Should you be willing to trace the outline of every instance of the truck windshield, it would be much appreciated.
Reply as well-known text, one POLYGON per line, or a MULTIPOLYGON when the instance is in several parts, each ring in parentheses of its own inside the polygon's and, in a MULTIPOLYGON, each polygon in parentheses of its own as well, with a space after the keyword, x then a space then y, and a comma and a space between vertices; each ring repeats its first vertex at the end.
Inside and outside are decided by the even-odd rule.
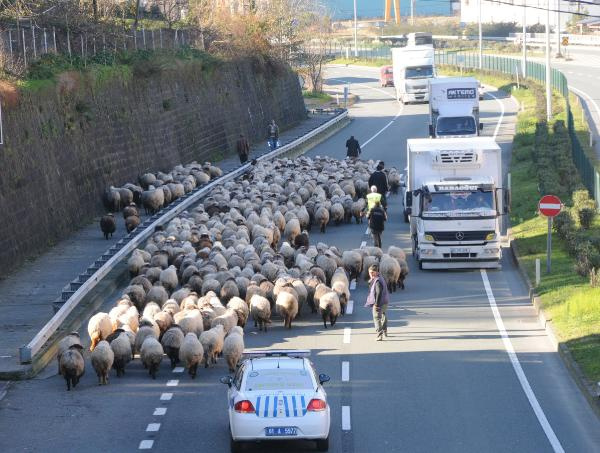
POLYGON ((446 192, 438 192, 426 194, 423 198, 423 214, 447 213, 455 211, 469 211, 479 215, 487 211, 494 210, 494 195, 492 191, 476 191, 446 192))
POLYGON ((421 66, 419 67, 406 67, 405 79, 412 79, 429 78, 433 77, 433 66, 421 66))
POLYGON ((438 136, 461 135, 470 135, 478 133, 474 118, 469 116, 463 117, 442 117, 437 120, 436 135, 438 136))

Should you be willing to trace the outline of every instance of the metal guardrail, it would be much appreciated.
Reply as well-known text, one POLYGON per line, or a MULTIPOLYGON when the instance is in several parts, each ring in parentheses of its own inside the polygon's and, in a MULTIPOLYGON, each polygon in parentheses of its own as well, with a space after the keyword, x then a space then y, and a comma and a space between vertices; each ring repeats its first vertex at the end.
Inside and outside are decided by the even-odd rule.
MULTIPOLYGON (((62 297, 64 304, 27 345, 19 348, 19 363, 30 363, 34 357, 86 295, 120 262, 136 248, 152 235, 156 227, 166 223, 196 203, 216 186, 235 178, 246 172, 252 167, 252 163, 246 163, 180 198, 176 206, 170 205, 144 222, 145 227, 141 232, 134 235, 131 234, 123 238, 114 245, 83 274, 79 278, 68 285, 69 290, 63 291, 62 297), (79 281, 87 275, 86 281, 79 281)), ((303 144, 348 116, 348 111, 340 110, 338 115, 320 126, 273 151, 267 152, 256 159, 261 161, 279 156, 303 144)))

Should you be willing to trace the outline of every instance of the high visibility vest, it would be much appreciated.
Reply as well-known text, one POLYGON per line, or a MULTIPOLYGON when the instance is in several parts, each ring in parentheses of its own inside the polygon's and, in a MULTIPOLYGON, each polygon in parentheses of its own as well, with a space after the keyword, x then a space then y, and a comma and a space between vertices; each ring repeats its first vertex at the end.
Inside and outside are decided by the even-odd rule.
POLYGON ((367 211, 369 211, 374 207, 375 207, 377 201, 381 202, 382 195, 376 192, 372 192, 368 194, 367 193, 366 199, 367 197, 367 211))

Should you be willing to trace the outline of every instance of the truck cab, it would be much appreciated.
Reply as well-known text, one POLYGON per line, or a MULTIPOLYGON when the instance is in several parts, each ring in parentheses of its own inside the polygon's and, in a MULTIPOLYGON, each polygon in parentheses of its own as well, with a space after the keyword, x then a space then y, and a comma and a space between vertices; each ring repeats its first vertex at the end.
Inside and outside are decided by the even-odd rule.
POLYGON ((407 46, 402 48, 392 48, 393 74, 393 78, 397 100, 403 103, 416 102, 429 102, 428 80, 435 77, 435 68, 433 47, 423 46, 417 46, 411 47, 407 46))
POLYGON ((388 65, 380 68, 380 83, 381 87, 383 87, 394 86, 393 75, 393 70, 392 66, 388 65))
POLYGON ((434 137, 477 137, 483 125, 479 122, 479 81, 471 77, 449 77, 432 79, 428 81, 430 106, 429 125, 429 136, 434 137))

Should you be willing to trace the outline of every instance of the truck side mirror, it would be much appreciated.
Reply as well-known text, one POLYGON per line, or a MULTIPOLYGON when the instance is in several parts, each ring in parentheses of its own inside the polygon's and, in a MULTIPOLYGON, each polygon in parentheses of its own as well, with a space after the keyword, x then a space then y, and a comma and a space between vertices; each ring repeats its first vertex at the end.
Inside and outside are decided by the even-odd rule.
POLYGON ((412 205, 412 200, 413 196, 412 192, 407 192, 406 195, 406 205, 407 211, 412 205))
POLYGON ((434 126, 430 124, 429 127, 429 136, 432 137, 433 137, 434 133, 434 126))

